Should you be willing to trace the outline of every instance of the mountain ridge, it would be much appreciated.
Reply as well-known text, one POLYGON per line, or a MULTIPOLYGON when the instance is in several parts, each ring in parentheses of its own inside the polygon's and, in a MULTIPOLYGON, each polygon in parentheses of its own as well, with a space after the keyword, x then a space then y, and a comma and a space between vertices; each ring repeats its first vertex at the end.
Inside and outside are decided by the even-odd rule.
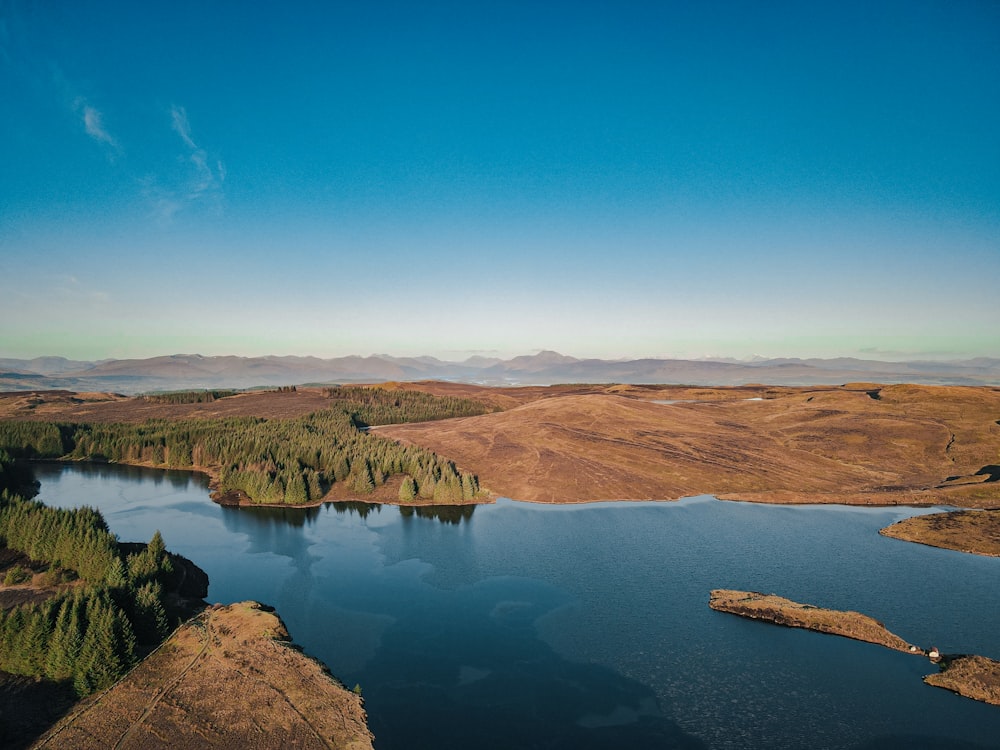
POLYGON ((137 359, 72 360, 54 355, 30 359, 0 358, 0 390, 39 390, 112 391, 134 393, 162 390, 229 387, 242 388, 291 385, 426 380, 446 380, 491 385, 545 385, 570 382, 676 384, 714 386, 762 383, 777 385, 813 385, 855 382, 902 383, 953 385, 1000 385, 1000 358, 980 357, 961 360, 896 362, 845 357, 825 359, 788 357, 750 360, 641 358, 612 360, 571 357, 548 349, 532 354, 503 359, 472 356, 463 361, 448 361, 429 356, 399 357, 386 354, 324 358, 297 355, 248 357, 233 355, 176 354, 137 359))

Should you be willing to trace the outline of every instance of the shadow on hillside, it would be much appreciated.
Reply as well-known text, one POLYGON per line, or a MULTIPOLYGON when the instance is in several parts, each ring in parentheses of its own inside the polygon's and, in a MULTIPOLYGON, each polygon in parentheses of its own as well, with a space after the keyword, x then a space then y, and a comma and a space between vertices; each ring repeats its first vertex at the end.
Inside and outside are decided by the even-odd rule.
POLYGON ((29 747, 57 722, 71 710, 77 699, 70 686, 18 676, 0 672, 0 746, 8 750, 18 750, 29 747))

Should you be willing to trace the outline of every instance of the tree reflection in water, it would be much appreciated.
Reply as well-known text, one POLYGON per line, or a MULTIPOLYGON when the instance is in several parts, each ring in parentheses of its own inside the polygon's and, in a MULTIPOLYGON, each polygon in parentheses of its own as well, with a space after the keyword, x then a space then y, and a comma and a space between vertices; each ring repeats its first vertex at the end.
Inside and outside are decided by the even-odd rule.
POLYGON ((399 506, 400 515, 405 519, 409 519, 415 516, 421 518, 435 519, 444 524, 457 525, 472 518, 476 505, 442 505, 420 506, 399 506))

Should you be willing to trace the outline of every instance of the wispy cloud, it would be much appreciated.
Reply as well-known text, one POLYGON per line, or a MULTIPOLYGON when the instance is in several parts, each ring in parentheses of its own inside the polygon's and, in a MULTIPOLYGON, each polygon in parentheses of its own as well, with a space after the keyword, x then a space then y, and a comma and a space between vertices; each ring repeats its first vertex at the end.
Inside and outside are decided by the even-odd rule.
POLYGON ((81 115, 85 130, 87 134, 97 141, 108 145, 117 151, 119 147, 117 140, 109 133, 104 124, 102 113, 96 108, 79 98, 75 108, 81 115))
POLYGON ((82 282, 75 275, 66 275, 62 277, 62 284, 57 283, 56 291, 79 300, 94 304, 104 305, 111 301, 110 295, 105 291, 93 288, 82 282))
POLYGON ((176 215, 181 211, 184 206, 183 202, 177 197, 173 191, 163 187, 154 175, 149 175, 139 180, 141 191, 143 196, 150 206, 152 218, 161 225, 167 225, 171 223, 176 215))
POLYGON ((195 139, 186 109, 182 106, 174 105, 170 108, 170 126, 180 139, 184 149, 179 157, 180 171, 172 174, 149 175, 141 181, 143 194, 150 205, 153 218, 161 224, 171 224, 176 216, 188 209, 198 205, 219 209, 224 196, 223 187, 226 177, 225 166, 221 160, 211 158, 207 150, 201 147, 195 139))
POLYGON ((96 141, 102 144, 110 150, 112 158, 121 154, 121 147, 118 143, 118 139, 113 136, 104 123, 104 116, 99 109, 79 95, 73 101, 73 110, 79 118, 85 132, 96 141))
POLYGON ((221 197, 222 187, 226 177, 225 165, 219 160, 211 161, 206 151, 197 144, 193 137, 191 128, 185 108, 175 104, 171 109, 172 128, 178 134, 188 150, 187 159, 194 168, 192 177, 187 187, 187 200, 197 200, 205 196, 221 197))
POLYGON ((171 110, 172 126, 186 144, 193 150, 197 150, 198 148, 191 135, 191 130, 186 111, 183 107, 174 105, 171 110))

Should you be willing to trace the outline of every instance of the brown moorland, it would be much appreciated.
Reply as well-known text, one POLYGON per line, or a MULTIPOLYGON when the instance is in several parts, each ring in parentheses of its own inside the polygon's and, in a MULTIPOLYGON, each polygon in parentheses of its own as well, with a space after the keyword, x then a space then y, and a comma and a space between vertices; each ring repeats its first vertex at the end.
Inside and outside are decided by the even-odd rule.
POLYGON ((880 622, 859 612, 831 610, 792 601, 776 595, 745 591, 717 589, 710 592, 709 606, 714 610, 734 614, 751 619, 756 619, 788 627, 806 629, 840 636, 884 646, 894 650, 923 655, 924 651, 909 643, 891 632, 880 622))
MULTIPOLYGON (((972 387, 854 384, 840 387, 806 388, 677 388, 622 386, 503 389, 501 396, 525 401, 502 412, 438 422, 378 427, 379 434, 431 449, 479 475, 481 484, 496 494, 526 501, 563 502, 633 499, 670 499, 710 493, 725 499, 784 503, 907 504, 950 504, 971 507, 1000 507, 1000 485, 987 470, 1000 453, 1000 387, 972 387)), ((422 389, 453 392, 453 386, 413 385, 422 389)), ((476 386, 460 386, 462 395, 476 397, 476 386)))
POLYGON ((372 749, 372 740, 361 698, 337 683, 321 664, 292 647, 283 623, 272 611, 252 601, 209 609, 177 630, 161 647, 112 688, 83 702, 36 744, 35 748, 199 748, 203 747, 281 749, 286 747, 349 750, 372 749))
POLYGON ((1000 662, 977 655, 964 655, 945 658, 941 672, 925 676, 924 683, 950 690, 963 696, 995 705, 1000 706, 1000 662))
POLYGON ((151 419, 223 418, 245 416, 256 416, 264 418, 295 418, 328 407, 330 402, 321 388, 284 391, 251 391, 204 403, 178 404, 159 403, 141 398, 102 393, 76 393, 67 391, 0 392, 0 420, 32 420, 58 422, 123 423, 139 423, 151 419))
MULTIPOLYGON (((505 411, 467 418, 378 427, 379 434, 430 449, 478 475, 483 486, 495 494, 527 501, 550 502, 675 498, 712 493, 724 499, 782 503, 943 504, 1000 509, 1000 475, 989 472, 1000 456, 1000 387, 853 384, 817 387, 764 386, 708 387, 621 385, 567 385, 502 388, 429 381, 379 385, 474 399, 505 411)), ((289 392, 249 392, 200 404, 166 404, 106 394, 75 394, 67 391, 0 394, 0 419, 76 422, 141 422, 146 420, 251 416, 280 419, 301 416, 330 405, 322 388, 302 388, 289 392)))
POLYGON ((980 555, 1000 557, 1000 510, 965 510, 910 517, 882 529, 880 533, 885 536, 932 546, 980 555))

